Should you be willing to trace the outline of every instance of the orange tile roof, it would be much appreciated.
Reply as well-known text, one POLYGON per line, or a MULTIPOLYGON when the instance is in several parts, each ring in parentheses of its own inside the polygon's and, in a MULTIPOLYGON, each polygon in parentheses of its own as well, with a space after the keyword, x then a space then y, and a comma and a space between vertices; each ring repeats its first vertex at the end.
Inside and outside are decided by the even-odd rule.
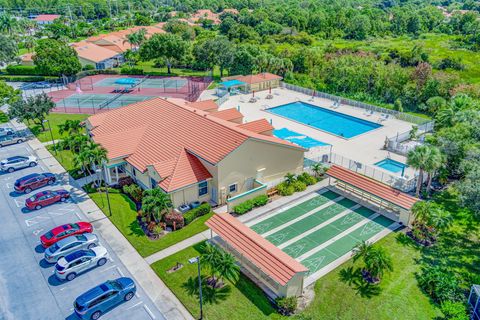
MULTIPOLYGON (((88 122, 92 128, 91 132, 94 141, 99 143, 107 149, 109 160, 123 155, 127 161, 139 170, 144 171, 150 166, 161 163, 165 165, 165 161, 182 160, 176 164, 180 173, 184 171, 186 160, 180 158, 181 152, 187 152, 210 163, 215 164, 219 162, 248 139, 257 140, 273 143, 304 151, 304 149, 278 138, 258 134, 241 128, 237 128, 235 124, 215 117, 206 112, 184 105, 179 105, 161 98, 155 98, 89 117, 88 122)), ((181 183, 173 182, 166 182, 170 188, 178 187, 181 183)), ((199 172, 198 167, 192 164, 194 172, 199 172)), ((158 164, 155 168, 160 170, 158 164)), ((169 168, 173 168, 172 164, 169 168)))
POLYGON ((21 61, 26 62, 31 62, 33 61, 33 57, 34 53, 27 53, 20 56, 21 61))
POLYGON ((178 157, 153 164, 153 168, 157 171, 162 179, 159 185, 161 188, 167 192, 171 192, 186 186, 213 178, 210 173, 200 161, 197 157, 189 153, 184 149, 179 153, 178 157))
POLYGON ((220 111, 212 112, 211 115, 217 118, 229 121, 240 119, 243 120, 243 114, 239 112, 236 108, 228 108, 230 109, 225 109, 220 111))
POLYGON ((61 17, 60 15, 52 14, 42 14, 37 16, 33 19, 36 21, 52 21, 61 17))
POLYGON ((198 20, 203 19, 207 19, 213 21, 214 24, 220 24, 221 22, 221 20, 219 18, 219 14, 215 13, 208 9, 201 9, 194 13, 191 18, 193 22, 198 22, 198 20))
POLYGON ((334 165, 327 170, 326 174, 334 178, 342 181, 375 196, 408 210, 420 199, 411 196, 383 183, 342 167, 334 165))
POLYGON ((280 285, 285 286, 296 274, 308 272, 307 268, 285 253, 280 249, 259 235, 228 213, 222 213, 218 214, 214 214, 205 224, 210 228, 232 247, 280 285))
POLYGON ((77 43, 71 44, 77 53, 79 57, 89 61, 96 62, 100 62, 104 60, 112 58, 118 55, 119 53, 85 41, 82 41, 77 43))
POLYGON ((96 40, 90 40, 86 39, 90 42, 92 42, 97 45, 119 53, 122 53, 129 49, 131 49, 131 45, 123 38, 114 35, 108 34, 96 40))
POLYGON ((237 9, 233 8, 227 8, 225 9, 224 9, 222 13, 225 13, 223 12, 228 13, 235 14, 239 14, 239 11, 237 9))
POLYGON ((214 100, 208 99, 210 100, 197 101, 193 102, 189 102, 188 105, 196 109, 197 109, 209 112, 216 111, 218 110, 218 106, 214 100))
POLYGON ((274 130, 274 127, 265 119, 259 119, 257 120, 238 125, 238 127, 254 132, 262 134, 263 133, 268 132, 274 130))
POLYGON ((282 77, 271 73, 259 73, 261 74, 243 76, 243 75, 227 77, 223 79, 227 80, 236 79, 245 83, 250 84, 259 83, 267 81, 275 80, 277 79, 281 81, 282 77))

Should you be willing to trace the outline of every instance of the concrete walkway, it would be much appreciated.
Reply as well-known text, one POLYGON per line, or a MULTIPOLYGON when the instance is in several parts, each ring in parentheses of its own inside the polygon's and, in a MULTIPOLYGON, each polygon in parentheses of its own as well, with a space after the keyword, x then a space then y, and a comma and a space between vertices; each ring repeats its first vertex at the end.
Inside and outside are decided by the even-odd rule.
MULTIPOLYGON (((34 138, 27 142, 34 151, 39 159, 43 161, 50 171, 66 180, 70 185, 70 191, 76 203, 89 219, 94 226, 95 230, 101 234, 115 252, 121 261, 136 280, 137 284, 141 286, 159 310, 162 312, 166 319, 172 319, 176 320, 185 319, 194 319, 190 313, 154 272, 147 263, 97 206, 81 188, 79 184, 69 176, 61 165, 50 153, 38 139, 34 138)), ((17 129, 22 129, 26 126, 22 123, 12 122, 12 126, 17 129)))
POLYGON ((145 261, 149 264, 151 264, 162 259, 182 250, 194 245, 202 241, 210 239, 210 230, 206 230, 182 241, 175 244, 165 249, 155 253, 145 258, 145 261))

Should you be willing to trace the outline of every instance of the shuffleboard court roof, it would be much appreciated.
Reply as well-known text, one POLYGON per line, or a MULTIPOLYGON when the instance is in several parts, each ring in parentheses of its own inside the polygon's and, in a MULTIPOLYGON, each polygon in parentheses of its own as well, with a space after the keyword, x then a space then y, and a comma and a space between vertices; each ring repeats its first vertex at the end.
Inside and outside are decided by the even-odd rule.
POLYGON ((360 189, 368 193, 405 209, 410 210, 411 208, 419 199, 402 192, 392 187, 375 180, 339 166, 334 165, 327 170, 326 174, 333 178, 340 180, 358 189, 360 189))
POLYGON ((284 286, 298 273, 308 272, 307 268, 285 253, 280 249, 262 237, 234 217, 227 213, 214 214, 205 224, 223 239, 223 240, 279 284, 284 286))

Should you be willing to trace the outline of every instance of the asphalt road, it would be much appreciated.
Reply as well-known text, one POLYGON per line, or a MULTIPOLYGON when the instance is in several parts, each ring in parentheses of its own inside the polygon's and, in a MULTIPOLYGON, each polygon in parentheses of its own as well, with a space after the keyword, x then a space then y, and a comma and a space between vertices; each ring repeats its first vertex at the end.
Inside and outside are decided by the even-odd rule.
MULTIPOLYGON (((109 250, 110 260, 104 265, 90 270, 78 276, 72 282, 59 282, 53 274, 54 265, 46 262, 43 258, 44 251, 39 242, 40 235, 57 225, 80 221, 88 221, 73 200, 61 203, 54 204, 36 211, 29 211, 24 208, 24 201, 29 195, 19 194, 14 191, 13 186, 15 180, 27 174, 44 172, 48 170, 41 161, 37 167, 22 169, 12 173, 0 173, 0 319, 44 320, 55 319, 78 319, 73 310, 73 303, 76 297, 91 288, 109 279, 113 279, 123 276, 132 277, 103 238, 98 234, 101 244, 109 250)), ((120 305, 103 315, 101 319, 125 319, 146 320, 165 319, 141 288, 137 286, 137 294, 133 299, 120 305)), ((27 143, 0 148, 0 159, 16 155, 34 155, 27 143)), ((64 182, 58 181, 54 186, 41 188, 32 192, 32 194, 49 188, 53 190, 62 188, 64 182)))

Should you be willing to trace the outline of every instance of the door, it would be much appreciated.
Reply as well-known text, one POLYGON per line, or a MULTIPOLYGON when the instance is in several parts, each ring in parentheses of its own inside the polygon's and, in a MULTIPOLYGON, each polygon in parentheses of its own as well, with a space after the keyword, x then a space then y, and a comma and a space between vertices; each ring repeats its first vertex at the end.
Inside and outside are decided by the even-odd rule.
POLYGON ((217 200, 218 192, 215 186, 213 186, 211 190, 211 200, 216 203, 218 203, 218 198, 217 200))

